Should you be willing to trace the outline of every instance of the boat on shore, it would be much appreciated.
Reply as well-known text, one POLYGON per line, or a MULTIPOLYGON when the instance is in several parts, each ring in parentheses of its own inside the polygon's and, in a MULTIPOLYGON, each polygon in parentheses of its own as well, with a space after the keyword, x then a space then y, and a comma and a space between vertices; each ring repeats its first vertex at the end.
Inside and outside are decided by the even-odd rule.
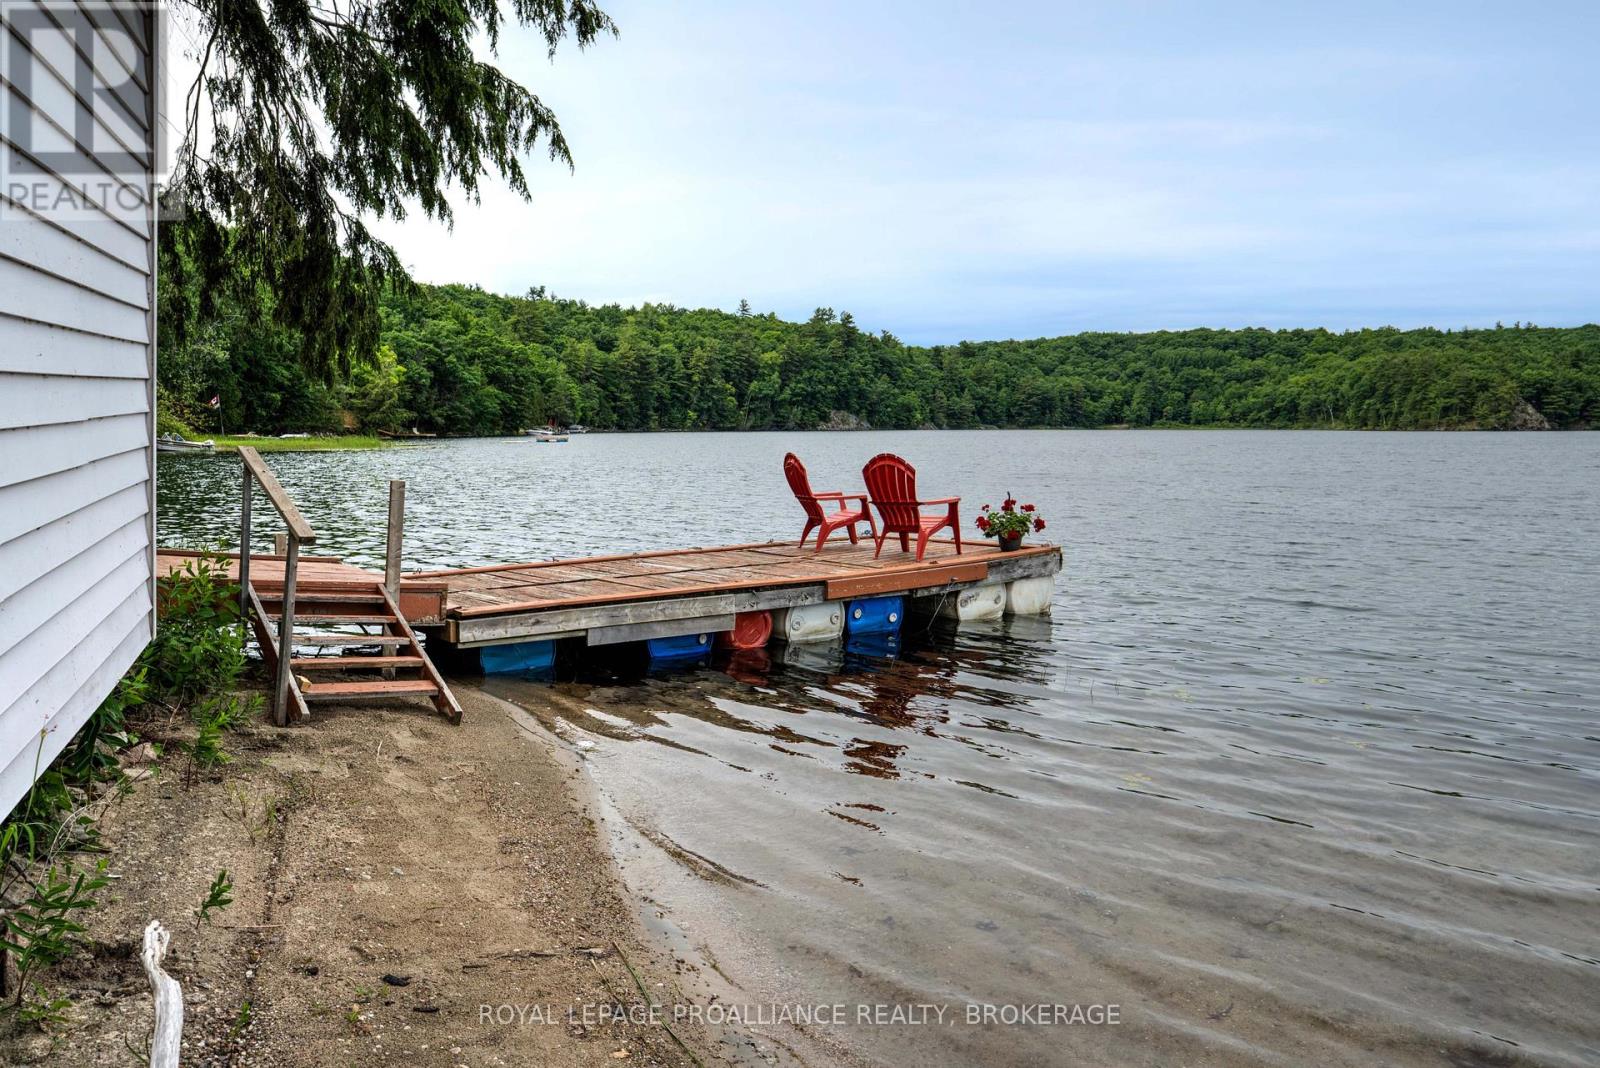
POLYGON ((536 442, 545 443, 566 443, 569 439, 567 431, 559 431, 548 428, 536 428, 523 431, 524 435, 530 437, 536 442))
POLYGON ((213 440, 193 441, 177 435, 166 435, 156 438, 156 445, 158 452, 175 453, 209 453, 214 451, 215 445, 213 440))
POLYGON ((423 432, 414 427, 406 432, 396 432, 379 429, 375 432, 378 437, 391 440, 427 439, 436 438, 437 434, 433 432, 423 432))

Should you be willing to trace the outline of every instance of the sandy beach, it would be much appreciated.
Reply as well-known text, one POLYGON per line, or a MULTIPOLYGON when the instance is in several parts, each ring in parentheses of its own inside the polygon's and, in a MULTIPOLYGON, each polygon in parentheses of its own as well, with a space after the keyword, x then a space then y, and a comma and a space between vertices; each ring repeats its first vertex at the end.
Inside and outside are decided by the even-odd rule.
POLYGON ((677 1000, 679 963, 646 943, 598 833, 576 760, 503 702, 463 685, 464 723, 452 728, 425 707, 333 708, 310 724, 284 731, 260 725, 229 740, 234 759, 217 772, 187 784, 180 756, 132 769, 138 781, 101 822, 114 884, 85 920, 92 949, 42 979, 70 999, 65 1021, 46 1032, 20 1029, 0 1044, 0 1062, 122 1066, 147 1043, 153 1007, 137 949, 145 923, 159 918, 173 933, 168 966, 186 994, 185 1065, 351 1065, 694 1064, 708 1038, 690 1021, 651 1023, 649 1000, 663 1007, 677 1000), (195 913, 219 869, 231 874, 234 901, 200 924, 195 913))

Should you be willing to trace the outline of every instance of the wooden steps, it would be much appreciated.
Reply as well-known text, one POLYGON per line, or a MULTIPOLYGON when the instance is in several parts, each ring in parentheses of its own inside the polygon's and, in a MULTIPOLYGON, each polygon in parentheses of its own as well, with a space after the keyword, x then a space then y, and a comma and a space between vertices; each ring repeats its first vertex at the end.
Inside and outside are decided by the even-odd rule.
POLYGON ((426 680, 396 680, 392 681, 357 681, 301 684, 302 695, 309 701, 325 701, 402 696, 436 696, 439 692, 438 687, 426 680))
MULTIPOLYGON (((306 625, 310 626, 323 625, 387 625, 395 622, 397 617, 389 615, 362 615, 338 613, 319 613, 302 615, 297 610, 294 621, 296 626, 306 625)), ((274 620, 280 618, 280 613, 274 613, 274 620)))
POLYGON ((399 668, 420 668, 423 662, 421 657, 400 655, 396 656, 353 656, 293 658, 290 665, 298 672, 313 671, 368 671, 399 668))
MULTIPOLYGON (((383 649, 383 655, 296 656, 290 649, 289 703, 296 719, 309 715, 308 704, 416 697, 427 697, 441 714, 458 723, 462 710, 382 582, 374 579, 299 584, 295 587, 292 642, 294 648, 323 648, 335 650, 373 646, 383 649)), ((250 586, 256 634, 264 657, 275 671, 278 662, 284 592, 281 582, 250 586)))

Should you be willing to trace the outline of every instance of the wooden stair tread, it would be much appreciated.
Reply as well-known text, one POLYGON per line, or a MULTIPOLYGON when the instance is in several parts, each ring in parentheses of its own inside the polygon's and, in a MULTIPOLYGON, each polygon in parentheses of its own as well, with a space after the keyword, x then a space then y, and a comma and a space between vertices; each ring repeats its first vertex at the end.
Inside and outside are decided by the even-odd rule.
POLYGON ((415 680, 349 681, 303 684, 300 688, 303 696, 307 701, 374 696, 432 696, 439 693, 439 689, 430 680, 415 680))
MULTIPOLYGON (((362 615, 326 614, 322 613, 303 615, 296 613, 294 621, 296 628, 305 625, 357 624, 364 625, 373 625, 395 623, 395 617, 391 615, 362 615)), ((269 617, 273 623, 281 623, 281 615, 269 613, 269 617)), ((295 636, 297 642, 301 637, 297 630, 295 636)))
MULTIPOLYGON (((296 603, 313 602, 323 604, 353 604, 376 607, 381 607, 385 603, 383 597, 377 594, 322 591, 297 588, 296 595, 296 603)), ((281 592, 257 591, 265 605, 281 603, 283 597, 281 592)))
POLYGON ((387 656, 350 656, 293 658, 290 663, 298 671, 339 671, 372 670, 395 668, 419 668, 425 663, 421 656, 398 655, 387 656))
POLYGON ((405 646, 410 644, 410 639, 402 635, 323 634, 303 634, 297 631, 293 637, 293 645, 320 646, 357 646, 370 645, 393 646, 405 646))

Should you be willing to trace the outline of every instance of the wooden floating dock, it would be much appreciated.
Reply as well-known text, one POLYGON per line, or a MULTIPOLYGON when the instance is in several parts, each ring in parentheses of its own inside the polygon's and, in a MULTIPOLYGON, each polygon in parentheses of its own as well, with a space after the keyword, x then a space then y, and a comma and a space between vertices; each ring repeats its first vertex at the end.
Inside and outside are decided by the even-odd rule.
POLYGON ((964 544, 959 555, 951 541, 932 541, 922 562, 889 543, 877 559, 869 542, 857 546, 842 540, 819 553, 791 542, 675 550, 422 572, 406 575, 406 583, 415 585, 411 606, 421 610, 429 583, 445 587, 429 613, 408 616, 413 624, 432 630, 447 642, 465 648, 538 640, 584 637, 589 645, 611 644, 697 630, 726 631, 739 613, 777 610, 876 596, 932 596, 976 586, 1054 575, 1061 567, 1061 548, 1041 543, 1002 553, 990 540, 964 544))
MULTIPOLYGON (((966 543, 958 555, 952 541, 932 541, 922 562, 890 545, 875 559, 870 543, 855 545, 842 540, 818 553, 790 542, 672 550, 430 571, 403 575, 395 602, 399 615, 372 607, 385 576, 329 557, 300 557, 296 622, 308 627, 343 628, 344 633, 296 633, 295 646, 379 646, 380 656, 363 658, 369 670, 411 666, 423 652, 404 636, 414 626, 435 641, 464 649, 573 638, 597 646, 733 629, 738 615, 892 596, 946 599, 975 587, 1001 590, 1022 580, 1052 578, 1063 565, 1060 547, 1040 543, 1002 553, 993 542, 966 543), (379 634, 362 633, 368 625, 382 628, 379 634)), ((270 627, 274 595, 282 597, 283 557, 252 555, 251 586, 260 599, 254 620, 265 655, 276 662, 270 627)), ((333 683, 313 681, 332 667, 297 657, 292 663, 306 698, 342 696, 333 683)), ((158 574, 169 574, 203 554, 164 549, 158 556, 158 574)), ((399 686, 366 682, 364 691, 378 698, 400 692, 399 686)), ((420 674, 443 688, 429 664, 420 674)), ((237 576, 237 560, 230 560, 230 577, 237 576)))

